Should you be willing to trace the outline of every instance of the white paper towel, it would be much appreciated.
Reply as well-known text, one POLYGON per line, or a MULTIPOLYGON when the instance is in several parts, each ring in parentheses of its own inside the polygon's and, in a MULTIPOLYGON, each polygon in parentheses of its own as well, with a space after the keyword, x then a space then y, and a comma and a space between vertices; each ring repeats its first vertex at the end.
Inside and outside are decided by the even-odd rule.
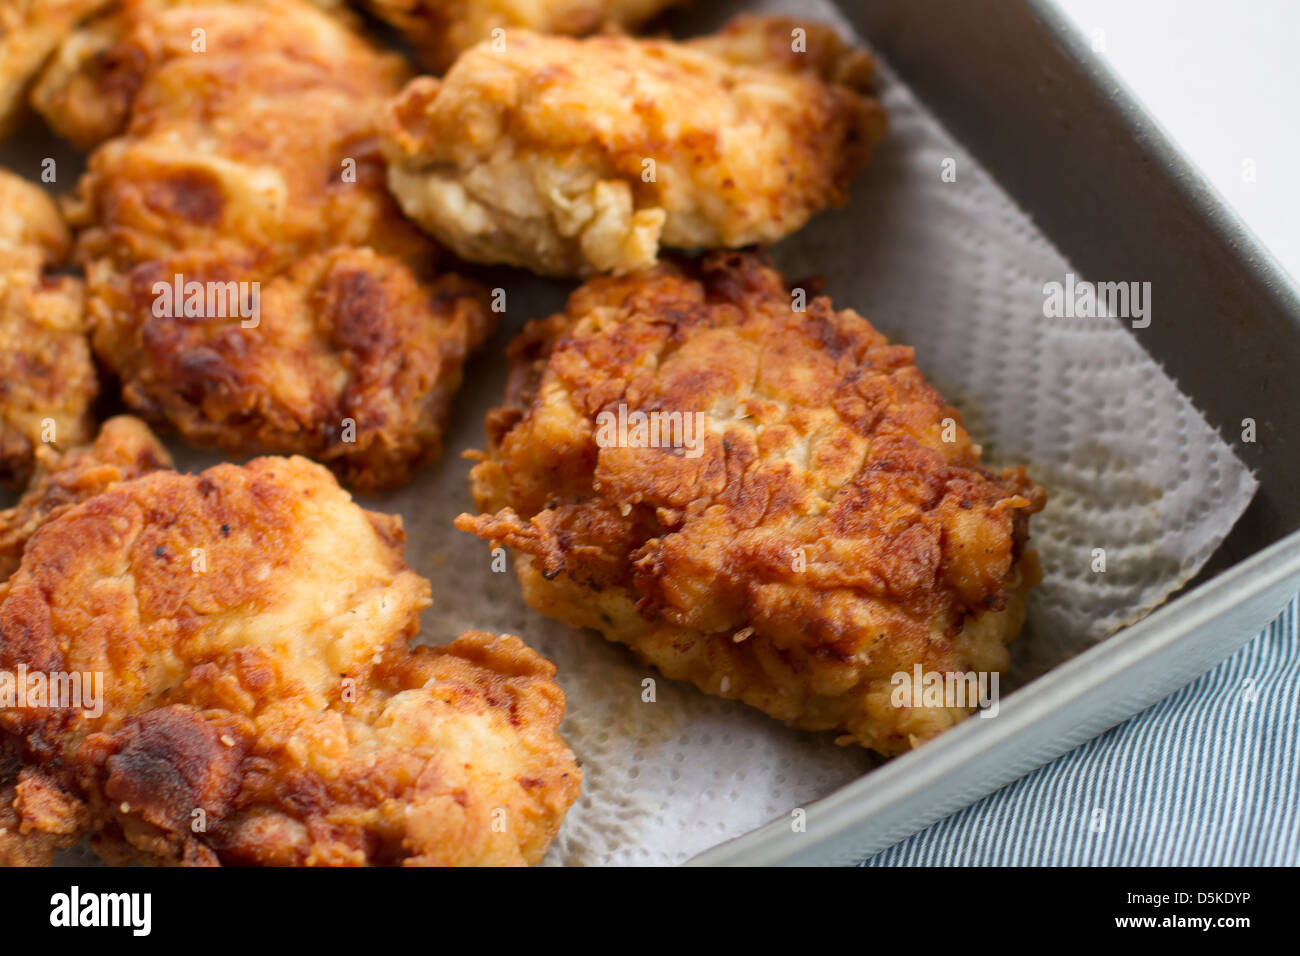
MULTIPOLYGON (((1047 509, 1031 520, 1031 536, 1045 569, 1024 633, 1013 648, 1012 686, 1072 656, 1156 606, 1200 568, 1246 506, 1257 483, 1142 347, 1139 336, 1114 319, 1045 319, 1043 285, 1074 271, 1024 214, 886 70, 879 89, 890 115, 891 131, 844 209, 822 215, 774 251, 789 277, 822 275, 836 305, 855 307, 884 332, 917 348, 919 365, 963 414, 992 464, 1026 464, 1051 495, 1047 509), (956 160, 957 182, 942 182, 941 163, 956 160), (1106 549, 1106 573, 1091 571, 1095 548, 1106 549)), ((406 516, 412 534, 411 561, 432 579, 436 601, 427 629, 444 638, 470 626, 517 633, 555 660, 570 703, 564 732, 584 766, 584 790, 547 859, 554 863, 674 863, 811 802, 872 768, 872 757, 834 745, 831 735, 793 732, 740 704, 710 698, 638 665, 624 649, 539 616, 523 605, 513 573, 492 573, 488 547, 451 529, 451 516, 472 507, 466 484, 467 464, 443 461, 427 479, 381 504, 406 516), (642 680, 656 678, 656 702, 642 702, 642 680)), ((476 367, 473 384, 457 405, 459 421, 447 448, 482 447, 481 415, 503 394, 502 335, 476 367)), ((527 282, 528 298, 510 288, 509 328, 561 305, 563 289, 527 282), (544 290, 550 308, 536 307, 531 298, 544 290)), ((747 4, 831 21, 835 10, 819 2, 747 4)), ((1104 276, 1096 281, 1141 279, 1137 276, 1104 276)), ((1161 321, 1157 288, 1152 321, 1161 321)))
MULTIPOLYGON (((1046 319, 1042 286, 1075 271, 936 121, 885 71, 879 86, 892 125, 871 166, 857 181, 849 207, 822 215, 774 251, 789 277, 822 275, 837 307, 853 306, 894 339, 916 346, 919 365, 965 418, 992 465, 1025 463, 1051 496, 1046 510, 1031 521, 1032 545, 1041 555, 1045 578, 1033 597, 1026 631, 1013 647, 1012 686, 1055 665, 1149 611, 1195 574, 1243 511, 1256 485, 1252 476, 1141 346, 1140 337, 1113 319, 1046 319), (1106 549, 1106 573, 1091 571, 1097 548, 1106 549), (956 162, 956 182, 941 181, 941 163, 956 162)), ((483 446, 483 414, 502 397, 505 373, 504 344, 525 320, 560 308, 569 286, 503 270, 494 278, 509 291, 505 325, 469 370, 442 460, 401 492, 362 501, 369 507, 402 514, 409 532, 408 561, 432 580, 435 605, 425 616, 423 640, 440 644, 469 628, 515 633, 556 661, 569 704, 563 731, 583 765, 584 789, 546 860, 555 864, 672 864, 775 818, 784 817, 869 770, 875 762, 865 751, 835 747, 832 735, 794 732, 741 704, 714 699, 643 668, 624 649, 534 614, 523 604, 513 571, 494 573, 487 544, 453 530, 452 517, 472 508, 461 450, 483 446), (655 702, 643 702, 643 680, 655 679, 655 702)), ((713 24, 741 6, 835 21, 834 9, 822 0, 719 5, 700 14, 713 24)), ((173 447, 184 467, 200 467, 216 459, 173 447)), ((1142 279, 1138 276, 1099 276, 1096 281, 1142 279)), ((1152 321, 1162 321, 1157 288, 1152 321)), ((84 849, 64 859, 86 859, 84 849)))

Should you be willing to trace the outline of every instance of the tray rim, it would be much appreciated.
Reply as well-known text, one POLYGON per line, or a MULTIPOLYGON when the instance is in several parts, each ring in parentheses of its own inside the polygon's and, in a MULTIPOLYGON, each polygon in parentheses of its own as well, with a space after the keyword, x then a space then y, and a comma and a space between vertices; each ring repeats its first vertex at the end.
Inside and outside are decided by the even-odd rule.
MULTIPOLYGON (((1000 714, 993 720, 969 719, 919 749, 906 753, 808 806, 808 833, 794 834, 785 820, 776 820, 688 859, 687 865, 777 865, 814 860, 831 843, 865 824, 871 815, 886 812, 914 799, 918 788, 930 787, 974 769, 974 765, 996 747, 1009 747, 1045 721, 1066 718, 1087 706, 1089 698, 1144 663, 1158 665, 1163 658, 1176 654, 1195 632, 1214 626, 1251 600, 1262 599, 1267 610, 1259 627, 1273 619, 1294 591, 1300 588, 1300 534, 1299 530, 1100 643, 1047 672, 1002 700, 1000 714)), ((1077 730, 1030 767, 1013 773, 984 792, 990 793, 1140 712, 1173 691, 1163 689, 1146 694, 1149 702, 1118 714, 1101 712, 1092 719, 1079 715, 1077 730)), ((1241 627, 1236 637, 1221 645, 1224 652, 1179 685, 1189 682, 1256 636, 1258 628, 1241 627)), ((945 811, 912 830, 918 830, 955 811, 945 811)), ((899 841, 891 840, 875 848, 880 850, 899 841)))
MULTIPOLYGON (((1273 619, 1300 586, 1300 533, 1299 529, 1179 594, 1151 613, 1008 695, 996 720, 968 720, 920 748, 903 755, 807 805, 807 831, 795 835, 787 820, 777 819, 687 859, 687 866, 763 866, 825 863, 855 837, 854 852, 863 860, 1055 759, 1178 690, 1241 648, 1273 619), (1202 642, 1204 655, 1127 698, 1141 703, 1094 707, 1093 702, 1109 685, 1176 656, 1192 639, 1219 624, 1226 637, 1202 642), (992 753, 1009 751, 1046 723, 1073 720, 1074 730, 1035 752, 1028 763, 991 772, 977 765, 992 753), (869 833, 875 821, 892 816, 910 820, 888 833, 869 833), (968 787, 958 807, 944 800, 955 779, 968 787)), ((1045 27, 1095 86, 1106 89, 1108 98, 1131 133, 1162 162, 1168 176, 1197 208, 1207 228, 1244 264, 1251 277, 1300 325, 1300 286, 1183 153, 1122 79, 1084 43, 1072 20, 1050 0, 1018 0, 1045 27)), ((835 0, 842 7, 855 0, 835 0)))

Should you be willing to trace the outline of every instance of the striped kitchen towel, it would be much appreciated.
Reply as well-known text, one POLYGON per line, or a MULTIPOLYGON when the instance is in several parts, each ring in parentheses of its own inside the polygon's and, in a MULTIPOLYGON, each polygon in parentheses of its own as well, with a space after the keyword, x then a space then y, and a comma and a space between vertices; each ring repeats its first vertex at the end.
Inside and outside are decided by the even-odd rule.
POLYGON ((923 865, 1114 865, 1181 866, 1212 865, 1300 865, 1300 600, 1298 596, 1268 629, 1212 671, 1142 713, 1010 785, 864 862, 868 866, 923 865))

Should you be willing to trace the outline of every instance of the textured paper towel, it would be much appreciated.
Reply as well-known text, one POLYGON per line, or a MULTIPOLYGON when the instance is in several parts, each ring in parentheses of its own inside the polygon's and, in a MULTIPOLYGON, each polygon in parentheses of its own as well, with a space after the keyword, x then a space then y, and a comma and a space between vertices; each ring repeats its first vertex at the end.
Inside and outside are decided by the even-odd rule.
MULTIPOLYGON (((856 184, 850 206, 821 216, 774 251, 789 276, 822 275, 837 307, 853 306, 894 339, 916 346, 920 366, 962 413, 991 464, 1026 463, 1051 498, 1030 527, 1046 576, 1033 598, 1026 632, 1013 647, 1012 684, 1025 681, 1148 612, 1199 569, 1246 506, 1256 482, 1141 346, 1140 336, 1113 319, 1045 319, 1043 285, 1074 271, 977 165, 886 71, 879 84, 892 126, 873 163, 856 184), (956 160, 957 182, 943 183, 939 168, 946 157, 956 160), (1094 548, 1106 549, 1106 573, 1091 572, 1094 548)), ((513 573, 494 573, 487 545, 453 530, 450 519, 471 506, 461 449, 482 446, 482 416, 503 394, 505 341, 525 320, 559 308, 569 287, 503 271, 496 279, 508 289, 509 312, 503 328, 470 368, 442 460, 401 493, 364 500, 369 507, 403 514, 409 534, 408 561, 432 581, 435 605, 425 616, 423 640, 442 643, 468 627, 516 633, 555 661, 570 704, 563 730, 584 768, 584 790, 546 860, 555 864, 675 863, 823 796, 872 768, 873 758, 860 750, 837 748, 830 734, 795 733, 740 704, 713 699, 637 665, 625 650, 537 615, 523 605, 513 573), (642 681, 656 677, 656 702, 642 702, 642 681)), ((833 7, 808 1, 716 5, 695 24, 704 30, 739 8, 793 11, 797 15, 836 21, 833 7)), ((186 468, 216 460, 174 447, 186 468)), ((1137 276, 1098 276, 1096 281, 1141 279, 1137 276)), ((1155 289, 1153 322, 1162 321, 1155 289)))
MULTIPOLYGON (((822 275, 836 305, 855 307, 888 335, 917 348, 919 365, 964 415, 994 464, 1026 463, 1051 496, 1048 508, 1031 521, 1032 541, 1043 561, 1045 579, 1032 601, 1028 626, 1013 651, 1012 685, 1059 663, 1159 604, 1199 569, 1244 509, 1256 485, 1253 478, 1141 346, 1139 336, 1113 319, 1045 319, 1043 285, 1074 271, 1007 197, 900 84, 885 75, 880 86, 892 130, 844 209, 822 215, 774 251, 789 276, 822 275), (939 167, 948 156, 957 160, 957 182, 943 183, 939 167), (1107 571, 1092 573, 1093 548, 1105 548, 1107 571)), ((427 481, 382 503, 406 516, 412 531, 412 561, 433 580, 436 603, 428 627, 446 637, 468 626, 517 632, 555 660, 570 703, 564 731, 583 764, 584 791, 547 860, 558 863, 672 863, 805 805, 871 768, 867 754, 834 746, 832 736, 795 733, 737 703, 718 701, 659 677, 656 703, 642 703, 641 680, 656 675, 616 645, 540 617, 523 606, 513 574, 492 573, 487 544, 467 541, 447 523, 459 509, 471 510, 463 463, 444 461, 427 481)), ((482 446, 481 416, 501 395, 505 371, 497 345, 478 363, 449 449, 482 446)), ((701 29, 722 21, 731 8, 788 9, 804 16, 835 19, 831 7, 804 2, 739 4, 710 12, 701 29)), ((510 285, 510 326, 545 311, 522 299, 510 285)), ((553 307, 561 305, 564 290, 533 284, 553 307)), ((1159 290, 1153 290, 1153 321, 1159 322, 1159 290)), ((1141 278, 1105 275, 1096 281, 1141 278)))

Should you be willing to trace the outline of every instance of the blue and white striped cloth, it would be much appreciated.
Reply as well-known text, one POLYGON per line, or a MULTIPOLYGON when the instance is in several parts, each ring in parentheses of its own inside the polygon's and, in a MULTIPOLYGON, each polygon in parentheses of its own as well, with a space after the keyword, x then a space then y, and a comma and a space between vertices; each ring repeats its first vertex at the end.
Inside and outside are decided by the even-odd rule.
POLYGON ((1129 865, 1144 866, 1249 865, 1300 865, 1300 596, 1268 629, 1215 669, 1139 715, 977 803, 869 859, 864 865, 1129 865))

